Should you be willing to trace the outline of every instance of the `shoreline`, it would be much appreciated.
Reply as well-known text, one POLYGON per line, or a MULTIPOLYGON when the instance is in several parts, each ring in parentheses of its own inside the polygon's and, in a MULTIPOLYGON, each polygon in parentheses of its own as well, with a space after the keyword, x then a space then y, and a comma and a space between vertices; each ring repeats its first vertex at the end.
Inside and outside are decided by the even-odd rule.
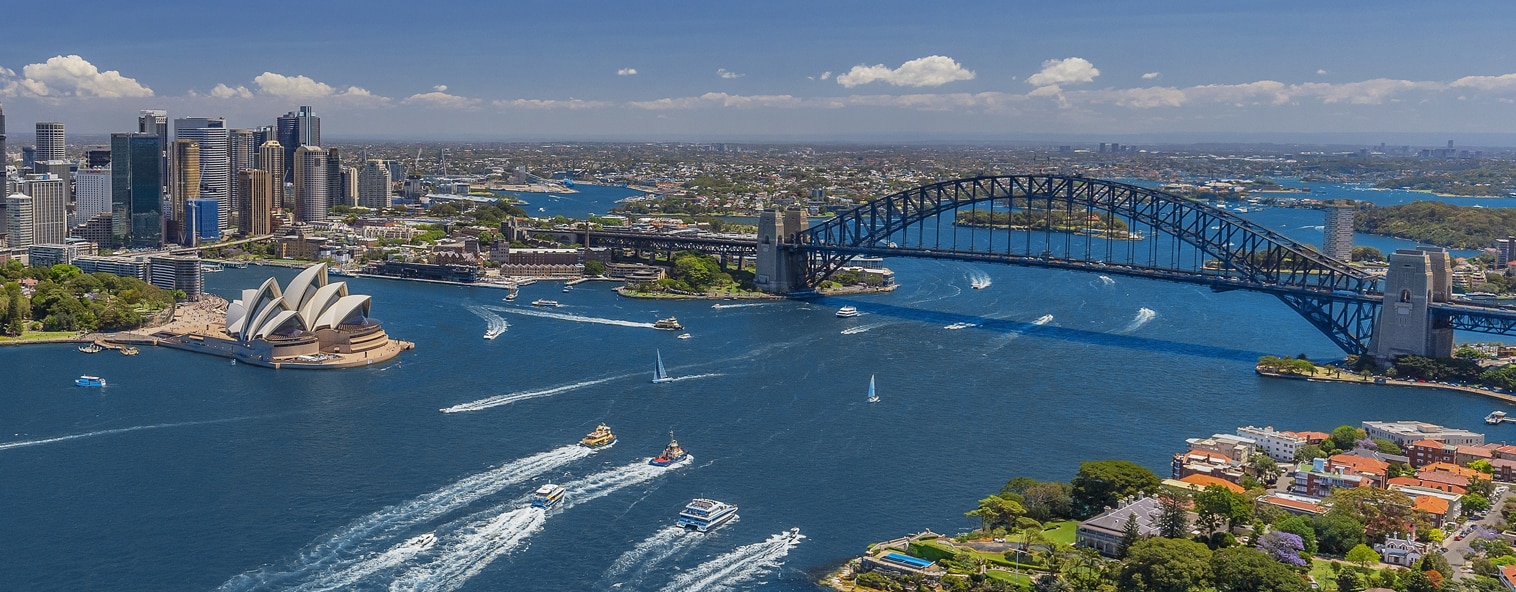
POLYGON ((1398 379, 1393 379, 1377 376, 1366 380, 1359 375, 1346 375, 1352 378, 1324 375, 1297 375, 1268 371, 1255 367, 1255 373, 1264 377, 1291 380, 1302 380, 1314 382, 1331 382, 1377 386, 1408 387, 1423 388, 1479 395, 1499 400, 1507 403, 1516 404, 1516 395, 1485 390, 1474 387, 1458 386, 1398 379))
POLYGON ((899 283, 881 287, 847 287, 787 296, 760 292, 683 294, 675 294, 664 292, 649 292, 645 293, 628 290, 624 285, 612 289, 622 297, 654 300, 773 300, 804 299, 818 296, 825 297, 883 293, 891 292, 899 288, 899 283))

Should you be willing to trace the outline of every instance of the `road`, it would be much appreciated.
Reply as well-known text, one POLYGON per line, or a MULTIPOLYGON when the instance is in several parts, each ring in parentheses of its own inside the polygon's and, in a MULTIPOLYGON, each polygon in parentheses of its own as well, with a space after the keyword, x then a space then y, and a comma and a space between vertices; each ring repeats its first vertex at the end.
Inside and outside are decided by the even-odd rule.
POLYGON ((1459 568, 1463 567, 1465 555, 1469 553, 1469 545, 1474 539, 1469 536, 1474 526, 1484 526, 1494 531, 1501 518, 1500 509, 1510 495, 1509 489, 1500 489, 1507 486, 1502 485, 1497 488, 1498 493, 1491 502, 1492 508, 1484 518, 1467 522, 1456 530, 1446 532, 1444 556, 1450 565, 1456 569, 1453 577, 1460 578, 1467 577, 1468 573, 1459 568), (1463 540, 1453 540, 1459 535, 1463 535, 1463 540))

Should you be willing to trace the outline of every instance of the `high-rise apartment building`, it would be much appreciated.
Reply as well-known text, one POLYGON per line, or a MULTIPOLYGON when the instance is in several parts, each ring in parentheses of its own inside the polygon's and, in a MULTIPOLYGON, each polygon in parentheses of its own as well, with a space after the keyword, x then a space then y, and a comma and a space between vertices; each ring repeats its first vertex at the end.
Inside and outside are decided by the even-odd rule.
POLYGON ((10 162, 7 153, 7 147, 3 107, 0 107, 0 191, 2 191, 6 185, 5 181, 7 176, 6 167, 10 162))
POLYGON ((227 228, 240 228, 238 218, 242 209, 241 201, 243 198, 235 181, 236 173, 242 170, 256 168, 256 160, 259 144, 255 144, 253 129, 233 129, 228 131, 229 173, 233 182, 229 183, 231 208, 227 228))
POLYGON ((403 161, 397 160, 385 161, 389 171, 390 183, 398 183, 404 181, 406 176, 405 171, 405 167, 403 161))
POLYGON ((318 146, 301 146, 296 149, 293 163, 294 191, 295 221, 300 222, 320 221, 325 219, 329 208, 327 154, 318 146))
POLYGON ((389 172, 384 165, 383 161, 375 160, 368 160, 359 172, 357 184, 358 194, 358 206, 379 210, 390 206, 392 187, 389 172))
POLYGON ((1510 266, 1512 261, 1516 259, 1516 236, 1509 236, 1505 238, 1496 239, 1495 243, 1496 255, 1496 264, 1495 269, 1502 270, 1510 266))
POLYGON ((1324 243, 1323 254, 1344 261, 1350 260, 1353 243, 1353 220, 1356 206, 1350 203, 1329 203, 1326 208, 1326 216, 1324 226, 1324 243))
POLYGON ((228 218, 231 198, 231 173, 228 147, 229 135, 224 118, 180 118, 174 120, 174 131, 176 139, 190 139, 198 141, 200 152, 200 192, 199 197, 217 199, 221 206, 219 213, 219 222, 224 230, 228 218))
POLYGON ((64 124, 60 122, 37 122, 36 127, 36 150, 35 161, 62 160, 66 157, 64 124))
POLYGON ((245 235, 256 236, 270 234, 273 230, 274 194, 273 188, 275 183, 271 172, 259 169, 245 169, 238 172, 239 193, 247 197, 242 201, 242 211, 238 214, 242 224, 240 229, 245 235))
POLYGON ((170 176, 168 184, 167 204, 163 217, 165 222, 164 237, 165 242, 187 245, 193 245, 192 238, 187 232, 187 223, 185 219, 186 205, 189 200, 199 199, 202 185, 201 172, 201 157, 198 141, 191 139, 176 139, 170 149, 170 176))
POLYGON ((27 247, 33 244, 33 220, 32 216, 33 200, 29 195, 18 193, 7 197, 5 214, 7 246, 11 248, 18 248, 27 247))
MULTIPOLYGON (((299 146, 317 146, 321 145, 320 118, 314 115, 312 107, 308 106, 301 106, 298 111, 288 113, 277 118, 275 129, 278 142, 284 147, 285 162, 287 166, 294 162, 294 153, 299 146)), ((287 174, 286 181, 293 179, 293 170, 287 174)))
POLYGON ((162 193, 161 160, 163 151, 157 135, 141 133, 116 133, 111 135, 112 157, 112 232, 117 248, 159 248, 163 245, 162 226, 162 193))
POLYGON ((359 172, 356 167, 341 167, 341 203, 350 206, 354 206, 358 205, 358 176, 359 172))
POLYGON ((143 110, 139 112, 138 125, 138 133, 152 134, 158 137, 160 149, 163 153, 160 158, 160 179, 167 180, 169 176, 168 169, 169 162, 168 152, 170 148, 169 123, 166 110, 143 110))
POLYGON ((77 223, 81 224, 99 214, 111 212, 111 170, 108 165, 104 167, 80 169, 75 175, 75 205, 74 218, 77 223))
POLYGON ((18 191, 31 197, 31 244, 61 244, 68 235, 67 216, 68 180, 52 175, 29 175, 18 184, 18 191))
POLYGON ((260 145, 258 163, 258 169, 270 173, 273 198, 272 207, 277 210, 289 209, 290 205, 285 198, 286 162, 284 148, 279 141, 270 140, 260 145))

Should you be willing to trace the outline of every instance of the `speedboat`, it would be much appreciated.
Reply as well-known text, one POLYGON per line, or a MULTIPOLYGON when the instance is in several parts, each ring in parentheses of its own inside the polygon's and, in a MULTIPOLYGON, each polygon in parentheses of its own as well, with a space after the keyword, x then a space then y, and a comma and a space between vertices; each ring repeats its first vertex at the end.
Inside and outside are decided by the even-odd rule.
POLYGON ((676 317, 669 317, 667 318, 658 320, 654 324, 655 329, 676 331, 683 330, 683 326, 678 321, 676 317))
POLYGON ((581 440, 580 445, 592 449, 605 448, 615 443, 616 437, 607 425, 600 423, 597 428, 581 440))
POLYGON ((545 484, 534 492, 531 504, 532 507, 541 508, 550 508, 562 503, 566 490, 563 486, 552 484, 545 484))
POLYGON ((710 499, 697 498, 693 500, 680 512, 677 524, 680 528, 693 529, 702 532, 708 532, 737 517, 737 506, 710 499))
POLYGON ((692 338, 690 333, 683 333, 676 337, 679 339, 684 340, 692 338))
POLYGON ((85 387, 102 387, 106 386, 106 381, 102 378, 94 376, 83 375, 75 380, 76 386, 85 387))
POLYGON ((840 318, 847 318, 856 317, 860 314, 856 307, 850 305, 841 307, 836 313, 836 316, 840 318))
POLYGON ((793 527, 785 534, 785 538, 792 542, 797 542, 804 537, 800 533, 798 527, 793 527))
POLYGON ((659 456, 649 461, 649 464, 655 466, 666 467, 683 460, 689 456, 687 452, 672 437, 673 435, 671 431, 671 441, 659 456))
POLYGON ((429 549, 435 545, 437 541, 437 536, 433 533, 426 533, 409 539, 403 543, 399 547, 403 552, 412 553, 417 553, 429 549))
POLYGON ((562 290, 563 293, 568 293, 572 291, 572 287, 566 285, 562 290))
POLYGON ((532 306, 545 307, 559 307, 561 306, 558 302, 554 300, 543 299, 539 299, 532 302, 532 306))

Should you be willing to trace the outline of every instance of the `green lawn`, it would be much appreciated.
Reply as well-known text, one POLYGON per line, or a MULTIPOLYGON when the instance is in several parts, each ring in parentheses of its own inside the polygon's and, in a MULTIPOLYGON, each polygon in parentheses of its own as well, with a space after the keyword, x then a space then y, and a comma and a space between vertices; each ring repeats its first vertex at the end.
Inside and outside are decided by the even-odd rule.
POLYGON ((1070 520, 1061 522, 1050 522, 1045 524, 1043 534, 1051 541, 1057 543, 1071 545, 1075 543, 1075 533, 1079 522, 1070 520))
POLYGON ((1317 583, 1321 586, 1321 590, 1325 592, 1335 592, 1336 588, 1336 577, 1330 568, 1331 562, 1318 559, 1313 559, 1311 568, 1309 574, 1316 579, 1317 583))
POLYGON ((1020 586, 1030 586, 1031 580, 1028 576, 999 570, 987 570, 985 573, 986 577, 1011 583, 1020 586))
POLYGON ((26 331, 21 336, 17 337, 0 336, 0 342, 18 342, 39 340, 65 338, 70 338, 79 334, 73 331, 26 331))

